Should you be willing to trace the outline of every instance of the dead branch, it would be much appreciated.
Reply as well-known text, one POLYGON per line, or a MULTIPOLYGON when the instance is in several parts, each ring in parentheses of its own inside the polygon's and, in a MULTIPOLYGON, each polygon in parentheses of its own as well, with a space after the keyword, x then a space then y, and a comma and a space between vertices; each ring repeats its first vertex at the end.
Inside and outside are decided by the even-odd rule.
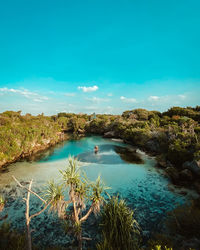
POLYGON ((81 218, 80 221, 81 222, 86 221, 84 220, 88 220, 87 219, 92 212, 93 210, 93 206, 91 206, 86 215, 81 218))
POLYGON ((15 177, 16 176, 12 176, 12 177, 17 183, 20 187, 25 189, 29 192, 33 194, 37 197, 43 202, 46 204, 46 201, 43 199, 36 193, 30 189, 21 184, 15 177))
POLYGON ((48 202, 43 209, 42 209, 38 212, 34 214, 29 217, 30 220, 35 217, 39 215, 44 211, 45 211, 47 207, 51 204, 52 200, 48 202))
POLYGON ((85 240, 90 241, 92 240, 92 238, 82 237, 81 240, 85 240))

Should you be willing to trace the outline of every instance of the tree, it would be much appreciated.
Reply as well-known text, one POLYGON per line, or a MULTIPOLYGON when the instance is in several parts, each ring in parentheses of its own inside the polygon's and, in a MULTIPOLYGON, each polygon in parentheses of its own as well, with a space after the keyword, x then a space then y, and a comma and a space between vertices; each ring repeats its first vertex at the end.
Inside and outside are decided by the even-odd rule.
POLYGON ((26 223, 27 247, 28 250, 32 250, 31 239, 31 232, 30 225, 31 219, 39 215, 49 207, 51 211, 57 212, 59 218, 64 219, 70 220, 73 226, 73 230, 77 239, 79 243, 79 249, 82 249, 82 244, 83 240, 92 240, 89 238, 82 237, 82 223, 86 221, 91 213, 96 214, 100 212, 100 208, 104 200, 102 195, 107 187, 105 187, 101 180, 99 175, 95 182, 90 182, 87 177, 82 174, 78 165, 78 161, 73 157, 68 158, 68 164, 65 171, 59 171, 62 175, 63 179, 63 183, 57 184, 52 180, 48 182, 44 191, 44 195, 45 199, 39 196, 38 194, 31 190, 33 179, 29 183, 29 187, 23 186, 13 175, 13 178, 21 188, 27 190, 27 197, 23 199, 26 201, 26 213, 25 211, 26 223), (29 214, 30 202, 30 194, 34 195, 41 200, 44 205, 43 209, 36 213, 31 215, 29 214), (67 217, 67 213, 66 208, 72 203, 73 211, 72 216, 67 217), (65 200, 64 193, 65 189, 68 189, 68 200, 65 200), (89 200, 89 209, 83 214, 86 209, 86 200, 89 200))
POLYGON ((17 183, 20 187, 28 191, 27 194, 27 198, 24 198, 24 199, 26 203, 26 209, 25 213, 26 221, 26 230, 27 244, 27 248, 28 250, 32 250, 32 245, 31 232, 30 225, 31 219, 39 215, 46 210, 49 205, 50 205, 52 201, 51 199, 48 203, 36 193, 35 192, 31 190, 33 181, 32 179, 29 183, 29 187, 28 188, 24 186, 13 176, 12 176, 13 178, 17 183), (29 205, 30 200, 30 196, 31 192, 33 194, 42 201, 43 205, 44 203, 45 205, 40 211, 36 213, 31 215, 29 214, 30 204, 29 205))
POLYGON ((68 158, 68 165, 66 171, 60 171, 63 177, 63 180, 65 184, 65 187, 69 189, 69 199, 68 203, 72 203, 73 207, 73 213, 72 220, 74 225, 74 229, 77 239, 79 243, 79 249, 82 249, 82 241, 87 238, 82 238, 82 233, 81 224, 86 221, 90 214, 93 213, 97 214, 100 210, 100 206, 102 205, 104 199, 102 195, 107 188, 109 187, 105 187, 101 180, 99 175, 95 182, 90 182, 87 178, 82 176, 78 165, 78 161, 73 157, 68 158), (82 213, 86 207, 85 201, 87 197, 90 201, 90 206, 87 212, 83 216, 82 213))
POLYGON ((3 211, 5 203, 5 200, 3 196, 1 194, 0 197, 0 212, 3 211))

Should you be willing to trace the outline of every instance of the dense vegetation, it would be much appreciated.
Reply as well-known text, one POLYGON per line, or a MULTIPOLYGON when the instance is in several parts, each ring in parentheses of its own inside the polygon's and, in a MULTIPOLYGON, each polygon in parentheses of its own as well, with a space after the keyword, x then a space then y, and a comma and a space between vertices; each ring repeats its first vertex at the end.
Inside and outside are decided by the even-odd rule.
POLYGON ((140 228, 137 222, 133 217, 134 212, 128 208, 124 200, 121 200, 117 197, 112 197, 104 206, 104 208, 101 214, 101 223, 100 223, 102 230, 102 242, 96 245, 98 250, 105 250, 110 249, 108 250, 135 249, 135 250, 139 249, 140 237, 140 228))
MULTIPOLYGON (((49 117, 43 115, 33 116, 29 114, 23 115, 19 112, 8 111, 0 114, 0 166, 4 165, 17 160, 21 158, 29 156, 40 150, 43 150, 62 140, 66 139, 65 135, 69 133, 76 139, 87 134, 98 134, 107 137, 121 138, 126 142, 136 146, 152 154, 156 155, 158 162, 158 166, 163 168, 174 184, 185 185, 196 189, 200 194, 200 106, 194 108, 188 107, 186 108, 174 107, 163 113, 141 109, 126 111, 121 115, 100 115, 72 114, 62 113, 49 117)), ((179 249, 180 244, 188 244, 199 238, 199 230, 200 210, 199 200, 184 206, 179 207, 170 213, 165 225, 169 231, 169 235, 155 235, 149 243, 149 249, 179 249), (177 234, 179 238, 177 242, 177 234)), ((131 244, 133 244, 135 249, 140 248, 138 234, 133 226, 135 222, 133 218, 133 212, 129 210, 125 203, 115 198, 111 198, 104 206, 101 216, 102 237, 96 248, 103 249, 114 247, 112 241, 120 240, 127 243, 127 249, 131 249, 131 244), (129 231, 124 232, 124 228, 129 228, 129 231), (107 230, 110 226, 112 230, 107 230)), ((94 188, 94 183, 89 185, 89 190, 86 182, 75 183, 75 184, 68 182, 70 172, 63 172, 67 185, 78 185, 74 194, 74 191, 69 195, 74 195, 74 199, 77 203, 79 213, 85 206, 84 199, 82 199, 86 193, 94 188)), ((55 201, 50 207, 57 209, 62 202, 63 196, 60 187, 51 182, 49 184, 49 202, 54 195, 55 201)), ((81 240, 81 216, 79 216, 72 222, 77 222, 68 225, 76 234, 77 239, 81 240)), ((12 240, 16 241, 14 234, 8 232, 8 228, 4 226, 0 231, 1 239, 9 238, 12 246, 12 240)), ((0 197, 0 212, 4 207, 5 201, 3 197, 0 197)), ((23 235, 16 244, 25 244, 23 235)), ((189 244, 185 249, 192 249, 189 244)), ((77 182, 77 178, 70 180, 77 182)), ((95 206, 92 206, 93 212, 95 211, 95 206)), ((75 215, 72 207, 70 211, 75 215)), ((98 205, 96 210, 100 211, 98 205)))
POLYGON ((43 114, 37 116, 33 116, 29 114, 21 115, 21 112, 6 111, 6 112, 0 114, 0 167, 2 166, 20 159, 21 158, 29 156, 37 152, 53 145, 60 141, 65 139, 64 133, 67 128, 69 131, 72 125, 74 129, 76 125, 76 119, 63 118, 58 115, 56 118, 44 116, 43 114))
POLYGON ((172 181, 176 184, 191 186, 192 184, 200 193, 200 183, 199 185, 200 172, 200 107, 198 106, 194 108, 190 107, 184 108, 176 107, 170 108, 167 112, 161 113, 157 111, 148 111, 144 109, 137 109, 123 112, 123 115, 97 115, 95 119, 90 116, 79 117, 71 114, 60 113, 55 119, 67 119, 67 122, 63 123, 63 127, 73 132, 76 137, 85 133, 91 133, 103 135, 106 137, 111 137, 120 138, 129 143, 157 156, 158 164, 161 167, 165 168, 167 174, 171 177, 172 181))
POLYGON ((62 113, 49 117, 43 115, 33 116, 29 114, 21 115, 21 112, 6 111, 0 115, 0 167, 5 164, 30 155, 37 151, 42 150, 64 139, 64 134, 70 133, 75 139, 88 133, 104 135, 106 137, 114 137, 123 139, 125 141, 156 155, 160 166, 164 167, 174 183, 183 185, 187 185, 193 183, 196 189, 200 191, 200 185, 198 181, 200 176, 200 105, 194 108, 190 107, 184 108, 176 107, 170 108, 167 112, 161 113, 157 111, 148 111, 144 109, 137 109, 123 112, 123 115, 92 115, 80 114, 62 113))

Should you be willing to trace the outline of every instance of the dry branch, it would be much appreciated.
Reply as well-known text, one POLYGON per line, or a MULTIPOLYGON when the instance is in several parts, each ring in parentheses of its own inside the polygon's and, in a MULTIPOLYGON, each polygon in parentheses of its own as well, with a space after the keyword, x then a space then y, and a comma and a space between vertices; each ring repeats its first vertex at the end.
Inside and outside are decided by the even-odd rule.
POLYGON ((23 185, 14 177, 16 176, 12 176, 12 177, 17 183, 20 187, 25 189, 29 192, 33 194, 37 197, 43 202, 46 204, 46 201, 43 199, 36 193, 23 185))

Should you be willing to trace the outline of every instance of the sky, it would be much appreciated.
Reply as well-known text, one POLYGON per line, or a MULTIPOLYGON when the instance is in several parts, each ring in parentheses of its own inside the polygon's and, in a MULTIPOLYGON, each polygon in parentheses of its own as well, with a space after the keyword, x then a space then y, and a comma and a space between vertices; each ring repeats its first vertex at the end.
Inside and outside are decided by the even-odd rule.
POLYGON ((173 106, 179 106, 183 107, 200 105, 200 0, 194 0, 98 0, 78 0, 74 1, 64 0, 7 0, 0 2, 0 113, 6 110, 20 110, 24 113, 53 115, 59 112, 92 113, 107 113, 120 114, 124 111, 139 108, 164 111, 173 106))

